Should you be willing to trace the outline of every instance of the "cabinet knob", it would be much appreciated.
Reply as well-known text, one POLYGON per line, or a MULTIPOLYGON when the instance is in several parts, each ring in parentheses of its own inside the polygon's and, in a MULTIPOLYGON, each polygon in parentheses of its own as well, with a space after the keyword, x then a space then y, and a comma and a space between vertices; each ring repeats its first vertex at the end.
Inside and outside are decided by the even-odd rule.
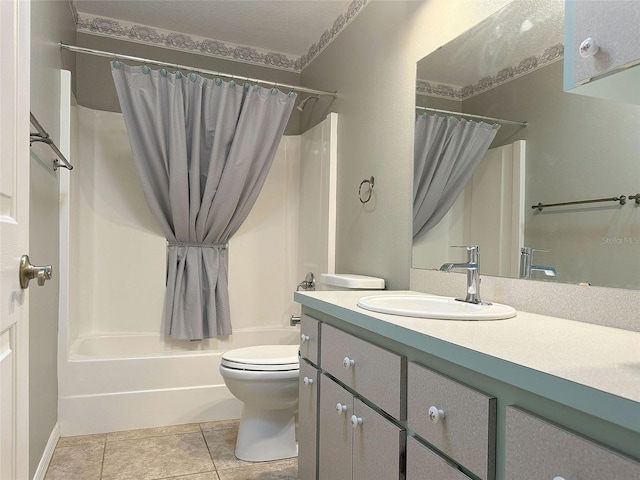
POLYGON ((583 41, 580 45, 579 50, 581 57, 586 58, 591 57, 595 55, 599 52, 599 48, 593 39, 589 37, 583 41))
POLYGON ((310 336, 303 333, 300 335, 300 339, 301 343, 305 343, 309 341, 310 340, 310 336))
POLYGON ((349 369, 350 367, 354 366, 355 362, 355 360, 348 357, 345 357, 343 360, 343 365, 345 369, 349 369))
POLYGON ((341 415, 347 411, 347 405, 341 404, 342 403, 337 403, 336 406, 336 410, 339 416, 340 415, 341 415))
POLYGON ((352 427, 355 429, 356 428, 363 423, 363 419, 360 417, 355 416, 357 415, 352 415, 351 420, 352 427))
POLYGON ((442 419, 443 421, 445 417, 445 412, 442 410, 434 406, 431 406, 428 411, 429 419, 435 424, 439 423, 442 419))
POLYGON ((303 383, 307 386, 309 386, 313 385, 314 381, 313 379, 305 376, 303 379, 303 383))
POLYGON ((558 476, 557 476, 552 479, 554 480, 565 480, 564 477, 558 476))

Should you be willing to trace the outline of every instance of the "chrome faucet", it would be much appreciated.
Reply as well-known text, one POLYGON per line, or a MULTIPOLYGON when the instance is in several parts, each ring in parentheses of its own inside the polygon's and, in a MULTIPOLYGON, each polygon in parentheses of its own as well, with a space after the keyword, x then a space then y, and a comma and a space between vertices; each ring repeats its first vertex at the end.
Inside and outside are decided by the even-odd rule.
POLYGON ((476 245, 471 245, 469 246, 457 246, 453 248, 465 248, 467 251, 468 259, 466 263, 445 263, 438 269, 441 271, 449 272, 453 269, 463 269, 467 270, 467 290, 466 299, 458 298, 455 300, 476 304, 486 303, 481 301, 480 294, 479 255, 479 247, 476 245))
POLYGON ((540 271, 544 272, 546 276, 557 277, 557 271, 555 267, 547 266, 538 266, 532 264, 533 256, 533 252, 539 251, 540 252, 547 252, 549 251, 530 247, 523 247, 521 249, 519 277, 525 279, 531 279, 532 271, 540 271))
POLYGON ((303 281, 299 283, 295 291, 300 291, 298 290, 302 289, 306 291, 315 291, 316 282, 315 279, 313 272, 308 272, 303 281))

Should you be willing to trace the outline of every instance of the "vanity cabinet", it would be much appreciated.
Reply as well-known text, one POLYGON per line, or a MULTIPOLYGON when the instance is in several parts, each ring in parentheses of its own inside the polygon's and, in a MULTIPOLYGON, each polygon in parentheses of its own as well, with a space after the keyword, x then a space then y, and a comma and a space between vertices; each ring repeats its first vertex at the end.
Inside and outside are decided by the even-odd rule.
POLYGON ((562 480, 580 479, 585 480, 631 480, 640 479, 640 464, 551 423, 513 406, 508 406, 506 414, 506 479, 511 480, 537 480, 543 478, 562 480))
POLYGON ((640 0, 565 0, 565 45, 564 68, 564 90, 568 92, 640 105, 640 90, 637 86, 640 82, 640 43, 637 39, 637 27, 640 23, 640 0))
POLYGON ((496 398, 477 391, 451 379, 413 362, 409 362, 407 385, 407 426, 440 451, 476 475, 483 480, 493 480, 495 476, 496 410, 496 398))
POLYGON ((573 2, 574 15, 567 15, 567 22, 575 22, 573 31, 569 26, 568 32, 574 31, 572 49, 573 57, 574 81, 578 84, 620 68, 635 64, 640 62, 640 44, 637 31, 640 23, 640 0, 569 0, 568 7, 573 2), (594 44, 591 48, 598 48, 597 53, 591 55, 587 47, 588 39, 594 44))
POLYGON ((405 429, 397 422, 405 415, 405 396, 406 361, 404 357, 366 341, 357 338, 328 324, 318 322, 311 317, 303 315, 301 322, 300 412, 299 417, 299 479, 342 480, 400 479, 404 470, 405 429), (304 359, 318 361, 317 367, 304 359))
MULTIPOLYGON (((313 292, 295 296, 303 305, 303 313, 319 320, 319 386, 317 451, 319 471, 301 479, 332 480, 346 478, 426 480, 640 480, 640 400, 635 385, 639 333, 619 330, 521 312, 516 319, 497 322, 433 322, 362 311, 357 307, 358 293, 313 292), (576 372, 575 359, 597 342, 607 353, 589 356, 590 367, 576 372), (563 334, 543 344, 550 328, 563 334)), ((300 442, 301 460, 306 447, 300 442)))

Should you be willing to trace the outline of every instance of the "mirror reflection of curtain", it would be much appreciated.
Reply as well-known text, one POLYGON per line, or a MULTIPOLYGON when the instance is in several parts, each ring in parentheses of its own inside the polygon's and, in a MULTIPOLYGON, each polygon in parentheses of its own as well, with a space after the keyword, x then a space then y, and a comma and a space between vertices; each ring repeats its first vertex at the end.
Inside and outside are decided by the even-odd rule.
POLYGON ((228 295, 228 259, 226 244, 243 223, 254 205, 265 181, 293 107, 296 96, 269 89, 206 78, 193 74, 186 76, 161 70, 153 71, 147 67, 132 67, 113 61, 112 72, 127 128, 141 184, 149 207, 160 224, 168 242, 168 267, 164 309, 164 334, 173 338, 193 340, 226 335, 232 333, 228 295))
POLYGON ((435 115, 423 114, 417 116, 415 130, 413 208, 413 237, 417 238, 423 235, 436 225, 445 216, 472 176, 475 169, 481 161, 499 129, 499 125, 491 125, 481 122, 475 122, 453 117, 443 117, 435 115))

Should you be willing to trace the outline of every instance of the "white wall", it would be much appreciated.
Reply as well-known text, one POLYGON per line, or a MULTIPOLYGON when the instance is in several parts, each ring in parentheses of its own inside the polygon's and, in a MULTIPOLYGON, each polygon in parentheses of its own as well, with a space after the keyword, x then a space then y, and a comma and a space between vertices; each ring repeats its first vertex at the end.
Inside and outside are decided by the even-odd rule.
MULTIPOLYGON (((145 202, 135 169, 122 114, 78 107, 78 151, 72 183, 71 206, 71 295, 70 330, 73 338, 82 334, 160 332, 165 280, 166 253, 165 240, 145 202)), ((292 293, 296 285, 298 218, 300 137, 283 137, 266 182, 255 206, 245 222, 229 243, 229 284, 233 329, 285 325, 296 310, 292 293)))

